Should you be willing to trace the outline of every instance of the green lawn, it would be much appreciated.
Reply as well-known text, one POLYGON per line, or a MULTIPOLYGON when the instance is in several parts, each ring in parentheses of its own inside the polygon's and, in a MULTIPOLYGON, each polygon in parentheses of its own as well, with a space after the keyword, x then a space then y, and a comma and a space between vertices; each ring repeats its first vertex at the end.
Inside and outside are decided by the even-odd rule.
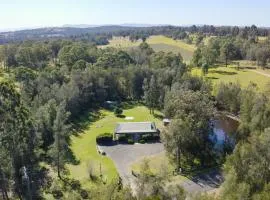
POLYGON ((163 152, 157 155, 145 157, 141 159, 138 160, 131 165, 130 168, 134 171, 138 173, 140 172, 141 166, 145 159, 149 162, 149 166, 152 173, 157 174, 162 167, 166 167, 169 173, 172 174, 174 168, 170 163, 168 158, 165 154, 165 152, 163 152))
MULTIPOLYGON (((89 163, 95 166, 95 170, 98 176, 99 175, 100 167, 101 165, 101 168, 104 180, 109 181, 117 177, 117 171, 112 160, 106 156, 102 156, 97 153, 96 146, 96 136, 106 132, 113 133, 115 127, 117 122, 126 121, 124 118, 119 118, 114 115, 112 111, 102 110, 94 116, 94 118, 99 115, 99 120, 93 120, 93 116, 85 117, 82 122, 85 126, 84 130, 76 136, 75 135, 71 137, 71 149, 76 159, 81 162, 77 165, 72 165, 70 164, 66 167, 69 169, 71 177, 80 180, 84 187, 91 187, 91 182, 89 181, 88 170, 89 163)), ((134 121, 155 121, 158 127, 161 123, 160 119, 156 118, 152 115, 150 115, 149 110, 144 106, 135 106, 135 107, 124 110, 123 115, 130 117, 134 117, 134 120, 128 120, 129 122, 134 121)))
MULTIPOLYGON (((229 67, 225 67, 221 66, 221 67, 210 68, 206 78, 212 81, 215 89, 215 86, 221 82, 229 83, 230 82, 238 82, 244 87, 248 86, 250 82, 256 83, 258 87, 263 92, 266 86, 270 81, 270 78, 260 74, 258 74, 248 69, 242 69, 238 70, 235 68, 231 66, 229 67)), ((200 68, 193 68, 192 70, 192 74, 195 75, 201 76, 202 75, 201 70, 200 68)))
POLYGON ((130 167, 134 172, 139 173, 141 172, 141 168, 143 164, 143 162, 146 162, 147 161, 149 165, 151 173, 159 175, 162 174, 166 173, 168 175, 166 175, 168 179, 167 184, 171 185, 172 184, 181 184, 183 181, 188 179, 187 177, 180 175, 173 175, 173 170, 174 172, 175 167, 174 165, 170 163, 169 159, 164 151, 162 153, 152 156, 148 156, 140 159, 133 163, 130 167))
MULTIPOLYGON (((195 52, 196 47, 193 45, 188 44, 180 40, 174 40, 165 36, 157 35, 158 36, 153 36, 149 37, 146 41, 155 51, 160 51, 169 52, 171 51, 176 53, 180 53, 185 61, 190 61, 192 57, 194 50, 195 52)), ((129 37, 113 37, 112 41, 111 39, 109 45, 102 46, 102 48, 107 47, 123 48, 125 49, 135 47, 139 45, 142 41, 140 40, 135 42, 131 42, 128 38, 129 37)))

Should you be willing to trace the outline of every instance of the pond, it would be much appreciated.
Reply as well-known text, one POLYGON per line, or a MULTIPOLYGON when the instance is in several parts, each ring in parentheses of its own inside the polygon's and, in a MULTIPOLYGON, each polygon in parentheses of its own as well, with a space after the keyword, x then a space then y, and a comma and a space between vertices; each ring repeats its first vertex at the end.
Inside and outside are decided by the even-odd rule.
POLYGON ((223 147, 224 144, 229 142, 230 144, 234 145, 235 141, 235 134, 238 128, 239 124, 239 122, 229 117, 225 116, 219 116, 214 120, 212 121, 213 127, 214 136, 216 144, 215 142, 216 148, 223 147))

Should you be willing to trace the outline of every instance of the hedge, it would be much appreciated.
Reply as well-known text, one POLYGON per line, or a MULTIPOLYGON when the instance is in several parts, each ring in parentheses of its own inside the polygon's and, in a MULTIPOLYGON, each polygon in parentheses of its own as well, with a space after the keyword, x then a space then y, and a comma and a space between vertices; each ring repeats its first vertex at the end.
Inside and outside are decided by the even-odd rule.
POLYGON ((128 144, 134 144, 134 141, 132 139, 128 139, 128 144))
POLYGON ((128 137, 124 135, 122 135, 118 137, 118 141, 121 142, 126 142, 128 139, 128 137))
POLYGON ((105 133, 103 134, 102 134, 96 137, 96 141, 97 143, 112 142, 113 139, 113 135, 110 133, 105 133))
POLYGON ((142 144, 146 143, 144 142, 146 141, 142 139, 141 138, 138 142, 142 144))
POLYGON ((117 116, 121 115, 123 112, 123 110, 121 108, 117 107, 114 109, 114 114, 117 116))
POLYGON ((156 135, 146 134, 147 135, 142 135, 141 140, 144 140, 145 142, 159 140, 160 138, 160 137, 156 135))

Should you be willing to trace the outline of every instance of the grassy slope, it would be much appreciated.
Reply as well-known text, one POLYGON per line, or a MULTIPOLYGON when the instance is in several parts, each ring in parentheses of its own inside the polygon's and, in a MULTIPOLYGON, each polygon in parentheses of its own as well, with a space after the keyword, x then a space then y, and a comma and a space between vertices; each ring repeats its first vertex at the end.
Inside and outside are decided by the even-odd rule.
POLYGON ((150 44, 156 44, 163 43, 169 45, 176 46, 180 48, 184 49, 188 51, 192 51, 191 52, 195 51, 195 46, 191 45, 188 44, 180 40, 174 40, 170 38, 163 36, 152 36, 146 41, 150 44))
MULTIPOLYGON (((243 69, 237 70, 235 68, 231 67, 219 67, 215 68, 210 68, 208 73, 207 78, 208 79, 212 81, 214 86, 221 82, 227 82, 225 83, 232 82, 239 82, 243 87, 248 86, 250 82, 256 83, 260 90, 263 91, 266 86, 266 84, 270 82, 270 78, 267 77, 256 73, 251 71, 247 69, 243 69)), ((195 68, 192 70, 192 74, 201 76, 201 69, 199 68, 195 68)))
POLYGON ((154 174, 163 174, 166 170, 168 180, 167 183, 169 185, 176 184, 180 184, 185 180, 187 180, 187 177, 180 175, 173 175, 173 170, 174 172, 175 166, 171 163, 170 163, 169 159, 165 153, 165 152, 160 153, 160 154, 152 156, 148 156, 140 159, 135 162, 130 166, 131 170, 132 170, 137 173, 140 173, 141 169, 141 167, 144 161, 147 160, 150 168, 150 171, 154 174))
MULTIPOLYGON (((104 179, 109 181, 117 176, 117 172, 113 162, 109 157, 98 155, 96 148, 96 143, 95 139, 97 135, 107 132, 112 133, 115 127, 116 123, 122 121, 126 121, 122 118, 117 118, 112 112, 104 110, 100 110, 101 118, 94 122, 90 123, 88 118, 84 119, 84 123, 89 123, 85 130, 77 136, 72 136, 71 141, 71 148, 76 158, 80 161, 80 165, 68 165, 71 177, 80 180, 82 184, 86 187, 91 185, 88 176, 87 170, 89 162, 95 165, 97 174, 99 174, 99 170, 100 164, 103 172, 104 179)), ((124 110, 124 115, 134 117, 134 120, 128 120, 131 121, 155 121, 158 125, 161 123, 160 120, 149 114, 149 110, 143 106, 139 106, 124 110)))
MULTIPOLYGON (((158 35, 160 36, 152 36, 148 38, 146 42, 156 51, 162 51, 167 52, 171 51, 176 53, 180 53, 183 57, 185 61, 190 61, 195 50, 195 46, 193 45, 186 44, 186 43, 180 40, 174 40, 170 38, 164 36, 158 35)), ((130 40, 126 37, 127 38, 121 37, 114 37, 111 41, 110 39, 110 44, 102 47, 108 47, 125 48, 129 48, 138 46, 141 42, 141 40, 134 42, 128 41, 130 40)))
POLYGON ((166 166, 167 170, 172 173, 174 169, 174 168, 170 163, 168 158, 165 154, 165 152, 163 152, 157 155, 144 157, 145 158, 140 159, 135 162, 130 166, 132 170, 136 172, 140 172, 140 170, 141 166, 145 159, 149 161, 149 166, 152 173, 157 174, 162 166, 162 165, 166 166))

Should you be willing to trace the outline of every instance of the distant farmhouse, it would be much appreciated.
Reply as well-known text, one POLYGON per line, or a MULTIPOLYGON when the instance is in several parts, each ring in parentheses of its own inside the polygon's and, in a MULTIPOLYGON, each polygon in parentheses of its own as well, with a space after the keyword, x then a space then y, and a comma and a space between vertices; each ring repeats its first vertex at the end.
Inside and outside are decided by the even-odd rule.
POLYGON ((128 122, 124 123, 118 123, 115 129, 114 135, 115 133, 115 139, 117 139, 122 136, 125 136, 131 138, 135 141, 138 141, 141 136, 144 135, 148 134, 155 135, 159 135, 159 131, 156 127, 155 123, 153 122, 128 122))

